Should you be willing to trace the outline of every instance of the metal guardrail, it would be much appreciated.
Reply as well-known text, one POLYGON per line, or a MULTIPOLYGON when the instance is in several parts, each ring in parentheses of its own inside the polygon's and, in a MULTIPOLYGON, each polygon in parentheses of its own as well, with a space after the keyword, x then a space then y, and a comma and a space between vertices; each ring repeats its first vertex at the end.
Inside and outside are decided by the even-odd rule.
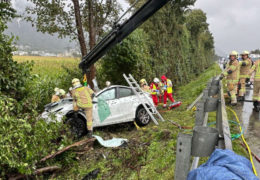
POLYGON ((200 96, 202 98, 197 98, 196 103, 196 107, 195 118, 195 126, 193 130, 193 134, 187 134, 179 133, 178 135, 176 155, 175 171, 174 180, 185 180, 190 170, 197 169, 200 157, 207 157, 211 155, 215 148, 226 149, 232 150, 232 145, 230 131, 226 112, 222 81, 221 82, 217 76, 209 81, 206 88, 200 96), (208 122, 208 112, 216 112, 216 127, 212 128, 207 126, 208 122), (190 161, 193 156, 193 162, 190 161))

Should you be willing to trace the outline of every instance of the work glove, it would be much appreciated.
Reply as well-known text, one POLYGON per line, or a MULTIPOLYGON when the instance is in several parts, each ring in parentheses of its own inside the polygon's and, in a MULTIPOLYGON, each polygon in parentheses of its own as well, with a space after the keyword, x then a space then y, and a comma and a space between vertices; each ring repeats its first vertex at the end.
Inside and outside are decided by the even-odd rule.
POLYGON ((73 116, 74 118, 78 118, 78 111, 74 111, 73 116))
POLYGON ((226 72, 229 74, 233 74, 231 73, 234 71, 230 70, 226 72))
POLYGON ((246 66, 246 62, 242 62, 242 66, 246 66))
POLYGON ((167 85, 164 85, 163 90, 167 90, 167 85))

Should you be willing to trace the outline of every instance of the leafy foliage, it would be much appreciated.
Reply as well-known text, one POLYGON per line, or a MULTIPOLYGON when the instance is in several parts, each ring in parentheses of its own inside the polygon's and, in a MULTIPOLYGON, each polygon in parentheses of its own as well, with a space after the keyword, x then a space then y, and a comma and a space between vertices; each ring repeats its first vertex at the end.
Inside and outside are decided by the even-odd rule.
MULTIPOLYGON (((72 1, 62 0, 51 0, 53 1, 45 0, 27 0, 36 6, 31 6, 26 9, 28 16, 25 18, 29 21, 32 22, 33 26, 36 26, 38 30, 42 32, 51 34, 58 33, 60 38, 69 37, 72 39, 77 39, 76 27, 75 23, 74 10, 72 1)), ((93 6, 95 14, 94 15, 94 26, 96 31, 96 35, 99 36, 104 32, 104 26, 108 27, 112 26, 114 21, 117 19, 119 11, 122 9, 116 0, 97 0, 93 2, 93 6)), ((89 29, 89 25, 88 0, 79 1, 81 7, 80 12, 82 16, 82 23, 84 28, 88 33, 89 29)))
POLYGON ((3 33, 6 28, 6 26, 3 22, 1 18, 0 19, 0 92, 17 99, 22 99, 25 91, 24 85, 32 78, 30 74, 31 69, 32 65, 31 63, 23 63, 19 64, 12 59, 12 53, 13 49, 11 44, 13 39, 3 33))
MULTIPOLYGON (((61 123, 51 123, 47 124, 45 121, 41 120, 36 121, 36 117, 37 113, 30 113, 29 116, 17 117, 16 114, 20 114, 18 106, 22 106, 22 104, 19 104, 16 100, 0 94, 0 158, 0 170, 1 176, 5 176, 10 173, 18 171, 20 173, 26 174, 30 174, 36 167, 36 163, 45 155, 49 154, 52 149, 57 149, 59 145, 52 141, 59 138, 61 134, 60 130, 64 128, 64 125, 61 123)), ((63 139, 63 143, 65 143, 67 139, 63 139)))
POLYGON ((125 84, 125 81, 123 77, 124 72, 126 74, 132 73, 138 80, 144 77, 152 77, 151 70, 150 72, 151 66, 151 57, 149 53, 149 49, 147 44, 148 38, 142 29, 139 29, 134 32, 127 38, 121 43, 112 49, 107 54, 103 59, 101 63, 101 67, 98 74, 99 74, 98 79, 100 82, 104 82, 107 80, 111 81, 114 84, 125 84))
POLYGON ((12 8, 10 2, 6 1, 1 1, 0 4, 0 16, 2 20, 7 21, 11 19, 12 18, 17 17, 16 12, 16 10, 12 8))

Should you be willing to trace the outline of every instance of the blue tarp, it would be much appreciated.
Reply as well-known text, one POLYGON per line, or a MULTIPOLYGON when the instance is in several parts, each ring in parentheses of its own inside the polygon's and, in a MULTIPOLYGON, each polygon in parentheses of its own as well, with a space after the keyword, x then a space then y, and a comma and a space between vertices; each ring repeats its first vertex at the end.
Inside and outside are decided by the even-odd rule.
POLYGON ((208 161, 204 164, 202 165, 198 168, 189 172, 187 180, 259 180, 254 174, 252 170, 252 166, 249 160, 242 156, 238 155, 232 151, 228 150, 216 149, 212 154, 208 161))

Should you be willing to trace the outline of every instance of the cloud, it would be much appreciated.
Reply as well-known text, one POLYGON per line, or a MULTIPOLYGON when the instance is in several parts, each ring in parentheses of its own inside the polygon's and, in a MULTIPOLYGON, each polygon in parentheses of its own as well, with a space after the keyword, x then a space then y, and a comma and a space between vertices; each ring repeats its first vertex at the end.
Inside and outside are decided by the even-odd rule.
POLYGON ((260 47, 259 43, 260 41, 260 36, 259 32, 260 26, 259 20, 260 16, 260 11, 258 10, 260 7, 260 0, 227 0, 197 0, 194 8, 199 8, 206 12, 208 19, 209 27, 214 36, 216 49, 223 52, 227 53, 232 50, 236 50, 240 52, 243 50, 252 50, 260 47))

